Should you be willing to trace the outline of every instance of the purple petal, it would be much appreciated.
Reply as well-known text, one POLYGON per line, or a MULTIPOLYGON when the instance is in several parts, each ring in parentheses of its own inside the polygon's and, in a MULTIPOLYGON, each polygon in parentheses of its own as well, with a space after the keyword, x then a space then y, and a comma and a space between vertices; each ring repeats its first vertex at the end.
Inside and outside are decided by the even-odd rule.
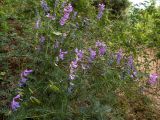
POLYGON ((11 103, 11 107, 13 111, 16 111, 18 107, 19 109, 20 106, 19 102, 16 101, 16 99, 20 99, 20 95, 18 95, 14 97, 11 103))

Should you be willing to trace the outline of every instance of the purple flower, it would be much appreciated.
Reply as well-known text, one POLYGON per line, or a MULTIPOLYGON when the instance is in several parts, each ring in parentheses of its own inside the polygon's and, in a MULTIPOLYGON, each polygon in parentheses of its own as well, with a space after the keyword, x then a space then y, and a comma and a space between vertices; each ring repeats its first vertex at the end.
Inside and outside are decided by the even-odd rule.
POLYGON ((21 74, 21 76, 26 77, 31 73, 34 71, 32 70, 26 70, 28 69, 24 70, 21 74))
POLYGON ((60 21, 60 25, 62 25, 63 26, 69 18, 70 14, 73 10, 73 8, 71 4, 70 4, 64 8, 64 15, 61 19, 60 21))
POLYGON ((16 111, 18 107, 19 109, 20 105, 18 101, 17 103, 17 99, 20 99, 20 95, 18 95, 14 97, 11 103, 11 107, 13 111, 16 111))
POLYGON ((132 75, 130 76, 133 78, 137 76, 137 71, 134 71, 132 75))
POLYGON ((128 65, 131 70, 135 69, 134 68, 133 61, 133 57, 131 56, 129 56, 128 61, 128 65))
POLYGON ((117 54, 117 64, 120 64, 120 62, 122 58, 122 49, 120 49, 117 54))
POLYGON ((27 80, 29 79, 22 77, 20 81, 19 82, 19 86, 21 87, 25 85, 27 80))
POLYGON ((65 7, 64 10, 65 13, 69 13, 73 11, 73 8, 71 4, 67 4, 69 5, 65 7))
POLYGON ((74 80, 76 76, 74 74, 70 74, 69 77, 70 80, 74 80))
POLYGON ((68 53, 67 51, 63 52, 60 48, 60 52, 59 57, 61 60, 64 60, 64 55, 68 53))
POLYGON ((43 36, 40 37, 40 42, 43 43, 44 43, 45 39, 45 37, 43 36))
POLYGON ((101 55, 101 56, 105 54, 106 52, 106 47, 105 43, 98 41, 96 43, 96 47, 98 47, 99 51, 99 55, 101 55))
POLYGON ((103 46, 99 48, 99 55, 104 55, 106 52, 106 47, 103 46))
POLYGON ((45 0, 41 0, 41 5, 43 9, 46 13, 48 13, 50 9, 49 8, 46 1, 45 0))
POLYGON ((90 56, 90 60, 93 61, 96 57, 96 51, 95 51, 90 48, 89 47, 90 56))
POLYGON ((78 67, 77 60, 73 60, 75 61, 72 61, 70 65, 71 69, 74 69, 78 67))
POLYGON ((85 53, 81 50, 79 50, 76 48, 75 50, 77 58, 77 60, 81 61, 83 57, 83 53, 85 53))
POLYGON ((50 13, 49 13, 45 16, 52 20, 55 20, 55 13, 54 15, 50 15, 50 13))
POLYGON ((152 85, 156 83, 157 81, 158 75, 155 73, 151 74, 150 75, 149 77, 150 77, 148 82, 152 85))
POLYGON ((19 82, 19 86, 21 87, 25 85, 27 80, 29 79, 25 78, 31 73, 34 71, 32 70, 26 70, 28 69, 24 70, 21 74, 21 80, 19 82))
POLYGON ((75 74, 76 70, 76 69, 78 66, 78 61, 82 61, 81 60, 83 57, 83 51, 82 50, 78 50, 77 48, 75 49, 76 55, 76 59, 72 61, 71 62, 70 67, 70 71, 69 78, 70 80, 74 80, 76 76, 75 74))
POLYGON ((98 41, 96 43, 96 47, 106 46, 105 45, 105 43, 98 41))
POLYGON ((101 18, 103 14, 104 8, 105 10, 105 5, 103 3, 98 5, 99 8, 98 9, 99 11, 97 17, 98 19, 102 19, 101 18))

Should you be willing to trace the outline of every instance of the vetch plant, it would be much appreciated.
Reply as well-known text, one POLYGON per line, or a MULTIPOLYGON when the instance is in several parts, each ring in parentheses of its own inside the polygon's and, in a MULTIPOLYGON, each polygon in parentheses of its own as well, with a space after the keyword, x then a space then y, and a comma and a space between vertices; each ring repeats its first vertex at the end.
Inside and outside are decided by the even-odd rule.
MULTIPOLYGON (((143 95, 137 91, 139 90, 138 81, 135 81, 139 76, 133 56, 129 56, 129 53, 133 55, 133 52, 125 53, 126 47, 122 46, 120 50, 116 52, 119 47, 119 41, 115 42, 113 41, 123 37, 128 40, 125 36, 126 32, 121 24, 116 26, 117 21, 112 26, 113 21, 109 21, 108 16, 99 21, 105 13, 105 6, 103 3, 98 5, 98 8, 92 7, 93 1, 82 0, 75 2, 67 3, 71 1, 58 0, 54 0, 54 7, 52 1, 47 2, 42 0, 41 5, 46 14, 38 13, 42 21, 37 21, 37 26, 38 30, 34 30, 36 39, 40 41, 30 45, 34 47, 38 45, 43 48, 43 51, 38 52, 32 51, 31 61, 28 66, 32 66, 33 70, 24 70, 21 74, 21 78, 18 89, 20 95, 23 95, 23 101, 21 101, 21 108, 19 101, 21 96, 14 97, 12 101, 12 110, 15 110, 19 108, 19 110, 16 114, 12 114, 11 118, 20 119, 42 119, 53 120, 51 119, 60 120, 75 120, 87 119, 91 120, 98 119, 96 120, 119 119, 126 119, 126 115, 128 115, 128 111, 135 111, 131 108, 130 102, 134 106, 135 101, 144 102, 139 98, 143 98, 143 95), (29 78, 28 76, 34 71, 34 75, 31 77, 31 81, 28 81, 27 86, 24 86, 29 78), (70 18, 70 24, 65 25, 70 18), (96 9, 98 9, 98 16, 96 13, 96 9), (86 11, 80 10, 84 8, 86 11), (55 12, 52 16, 51 12, 55 12), (122 33, 121 29, 123 30, 123 35, 122 33)), ((150 76, 150 83, 154 83, 157 79, 156 75, 150 76)))

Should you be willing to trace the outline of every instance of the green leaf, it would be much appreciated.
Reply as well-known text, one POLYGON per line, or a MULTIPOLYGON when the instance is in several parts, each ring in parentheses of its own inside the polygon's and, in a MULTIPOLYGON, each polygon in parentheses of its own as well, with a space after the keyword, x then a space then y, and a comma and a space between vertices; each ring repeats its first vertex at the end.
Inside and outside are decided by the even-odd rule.
POLYGON ((60 32, 55 32, 55 31, 52 33, 58 36, 62 35, 62 33, 60 32))
POLYGON ((56 86, 52 84, 49 85, 52 90, 55 91, 60 91, 60 89, 56 86))
POLYGON ((0 75, 3 76, 7 73, 5 72, 1 72, 0 75))
POLYGON ((33 95, 33 92, 30 87, 29 90, 33 95))
POLYGON ((36 98, 32 96, 31 95, 30 99, 33 103, 37 103, 40 104, 41 102, 36 98))

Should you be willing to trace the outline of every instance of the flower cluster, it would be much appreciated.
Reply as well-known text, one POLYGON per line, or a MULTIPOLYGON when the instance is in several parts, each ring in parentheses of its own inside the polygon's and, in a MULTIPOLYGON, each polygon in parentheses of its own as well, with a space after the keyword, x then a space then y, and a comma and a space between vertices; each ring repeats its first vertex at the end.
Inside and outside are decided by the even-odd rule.
MULTIPOLYGON (((44 0, 42 0, 41 3, 41 5, 44 11, 45 11, 46 17, 52 20, 55 20, 55 14, 51 15, 50 12, 50 8, 48 6, 46 1, 44 0)), ((56 4, 55 3, 55 5, 56 5, 56 4)))
POLYGON ((46 13, 49 13, 50 10, 48 6, 46 1, 45 0, 41 0, 41 5, 43 9, 46 13))
POLYGON ((128 59, 128 64, 127 62, 128 70, 128 74, 130 74, 132 78, 135 77, 136 77, 137 73, 137 72, 134 66, 133 56, 129 56, 128 59))
POLYGON ((73 8, 71 4, 70 4, 64 8, 64 15, 61 19, 60 21, 60 25, 62 25, 63 26, 69 18, 70 14, 73 10, 73 8))
POLYGON ((19 82, 19 86, 21 87, 25 85, 27 80, 28 80, 27 76, 34 71, 32 70, 26 70, 28 69, 24 70, 21 74, 21 78, 19 82))
POLYGON ((11 107, 13 111, 14 111, 18 110, 16 109, 20 107, 20 103, 17 101, 20 99, 20 95, 18 93, 18 95, 14 97, 11 103, 11 107))
POLYGON ((90 55, 89 60, 89 62, 92 62, 96 57, 96 51, 91 48, 89 48, 90 55))
POLYGON ((135 69, 134 68, 133 61, 133 57, 131 56, 129 56, 128 61, 128 66, 130 69, 131 70, 135 69))
POLYGON ((99 19, 101 19, 101 18, 103 14, 104 8, 105 10, 105 5, 103 3, 98 5, 98 11, 99 9, 97 17, 99 19))
POLYGON ((151 74, 150 73, 149 80, 148 82, 150 82, 148 83, 152 85, 156 83, 157 81, 158 75, 155 73, 151 74))
POLYGON ((99 51, 99 55, 102 56, 106 53, 106 47, 105 43, 98 41, 96 43, 96 47, 98 47, 99 51))
POLYGON ((66 51, 65 52, 60 49, 59 57, 61 60, 65 60, 64 59, 65 54, 69 53, 66 51))
POLYGON ((78 50, 76 47, 75 51, 76 55, 76 59, 77 61, 81 61, 83 57, 84 52, 82 50, 78 50))
POLYGON ((117 64, 119 65, 121 60, 123 56, 122 55, 122 49, 120 49, 117 54, 117 64))
MULTIPOLYGON (((23 71, 20 76, 21 76, 21 78, 19 82, 19 86, 21 87, 25 85, 27 80, 28 80, 27 76, 33 72, 33 70, 27 70, 27 69, 23 71)), ((21 97, 19 93, 18 95, 13 98, 11 104, 11 109, 14 111, 18 110, 16 109, 20 107, 20 103, 18 101, 20 98, 21 97)))
POLYGON ((71 60, 70 69, 70 73, 69 78, 70 80, 74 80, 76 75, 75 74, 76 70, 78 66, 78 62, 82 60, 84 52, 82 50, 78 50, 76 47, 75 51, 76 55, 76 59, 72 61, 71 60))

